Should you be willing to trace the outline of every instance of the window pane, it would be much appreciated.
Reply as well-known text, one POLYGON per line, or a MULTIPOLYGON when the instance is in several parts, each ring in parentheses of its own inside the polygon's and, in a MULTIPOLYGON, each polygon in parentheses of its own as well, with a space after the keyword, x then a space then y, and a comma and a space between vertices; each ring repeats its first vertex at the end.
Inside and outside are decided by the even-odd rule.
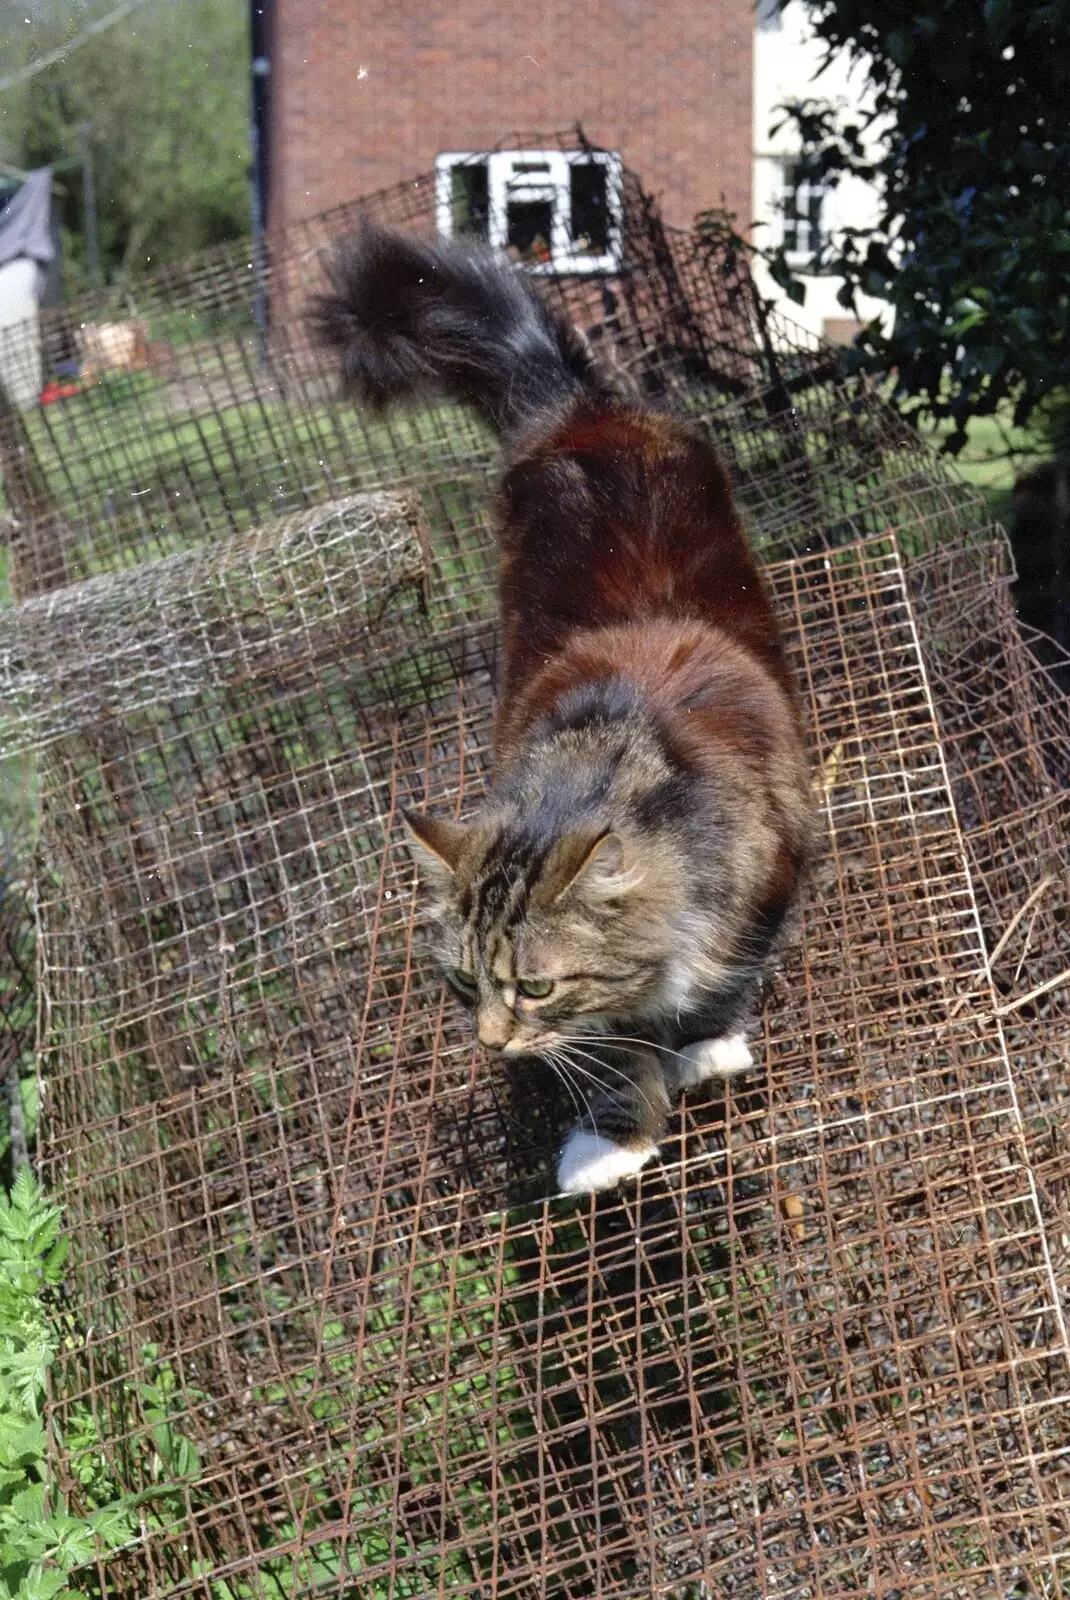
POLYGON ((550 199, 523 201, 510 199, 507 204, 507 246, 515 249, 523 260, 542 263, 552 260, 551 248, 553 219, 553 205, 550 199))
POLYGON ((784 167, 784 186, 782 196, 782 242, 786 251, 800 258, 810 258, 820 253, 822 242, 822 213, 824 194, 822 187, 809 178, 804 163, 793 163, 784 167))
POLYGON ((781 199, 782 211, 782 234, 784 248, 792 253, 797 253, 800 247, 798 220, 798 192, 799 168, 795 163, 784 167, 783 188, 781 199))
POLYGON ((607 189, 607 170, 602 163, 594 162, 570 163, 571 239, 580 251, 594 255, 605 255, 610 249, 610 222, 607 189))
POLYGON ((807 190, 808 206, 808 236, 807 249, 812 256, 819 253, 822 241, 821 234, 822 193, 820 189, 814 186, 808 186, 807 190))
POLYGON ((452 232, 454 237, 465 236, 485 241, 489 240, 489 181, 488 168, 486 162, 458 163, 451 168, 451 210, 452 232))

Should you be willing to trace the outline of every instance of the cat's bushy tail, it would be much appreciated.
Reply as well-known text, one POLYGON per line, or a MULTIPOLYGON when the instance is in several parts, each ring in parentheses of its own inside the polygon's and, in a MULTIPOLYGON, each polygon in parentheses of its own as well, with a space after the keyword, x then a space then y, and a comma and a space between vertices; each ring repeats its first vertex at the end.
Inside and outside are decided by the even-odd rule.
POLYGON ((401 398, 448 397, 476 407, 502 435, 515 436, 582 393, 602 390, 586 341, 567 321, 544 304, 525 275, 501 255, 456 243, 432 245, 364 223, 360 230, 337 247, 327 269, 332 291, 314 299, 309 313, 319 341, 340 351, 345 386, 357 398, 381 408, 401 398))

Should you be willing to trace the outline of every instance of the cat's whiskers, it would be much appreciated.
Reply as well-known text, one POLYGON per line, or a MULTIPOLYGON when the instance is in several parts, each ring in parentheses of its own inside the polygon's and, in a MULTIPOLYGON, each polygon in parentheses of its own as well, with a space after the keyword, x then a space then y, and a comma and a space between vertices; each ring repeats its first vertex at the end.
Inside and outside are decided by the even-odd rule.
POLYGON ((682 1060, 689 1059, 684 1052, 677 1050, 655 1041, 634 1036, 627 1036, 611 1034, 602 1034, 595 1036, 581 1035, 572 1037, 587 1042, 597 1041, 619 1045, 633 1045, 652 1050, 682 1060))
POLYGON ((561 1058, 556 1051, 552 1052, 548 1051, 541 1056, 549 1064, 566 1088, 581 1120, 583 1116, 580 1101, 593 1125, 596 1121, 589 1098, 578 1080, 574 1079, 572 1073, 575 1065, 566 1058, 561 1058))
MULTIPOLYGON (((555 1075, 562 1083, 569 1095, 578 1116, 582 1117, 583 1110, 566 1065, 558 1060, 549 1052, 545 1052, 540 1056, 551 1068, 555 1075)), ((583 1100, 586 1104, 586 1096, 583 1100)))
MULTIPOLYGON (((600 1068, 605 1068, 621 1079, 635 1095, 641 1098, 651 1112, 656 1114, 656 1109, 648 1096, 637 1081, 612 1063, 583 1051, 579 1053, 600 1068)), ((616 1091, 587 1069, 582 1067, 570 1058, 571 1064, 575 1070, 583 1072, 585 1076, 595 1083, 599 1090, 615 1103, 624 1107, 628 1102, 628 1096, 621 1092, 616 1091)))

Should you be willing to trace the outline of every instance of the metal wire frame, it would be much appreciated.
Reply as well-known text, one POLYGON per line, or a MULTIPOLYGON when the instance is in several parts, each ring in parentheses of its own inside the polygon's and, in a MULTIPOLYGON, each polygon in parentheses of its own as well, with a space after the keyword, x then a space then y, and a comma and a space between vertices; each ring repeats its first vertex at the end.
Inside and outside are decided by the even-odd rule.
POLYGON ((24 838, 5 837, 0 842, 0 1012, 0 1091, 4 1098, 5 1154, 12 1177, 29 1162, 27 1130, 22 1091, 23 1077, 32 1074, 32 1055, 35 1041, 34 970, 34 937, 29 868, 24 838))
MULTIPOLYGON (((374 423, 338 402, 334 370, 310 345, 303 316, 310 294, 323 285, 324 248, 364 214, 430 234, 434 227, 433 174, 302 223, 263 246, 243 240, 138 279, 118 305, 104 292, 43 316, 40 333, 42 372, 48 378, 77 356, 87 331, 120 321, 141 333, 126 370, 108 371, 73 395, 21 411, 0 397, 0 470, 3 474, 13 582, 20 596, 160 556, 356 491, 419 485, 425 504, 483 489, 495 451, 471 418, 445 407, 403 420, 374 423)), ((670 400, 699 396, 704 407, 764 391, 761 403, 777 428, 798 431, 797 392, 836 376, 836 361, 763 308, 740 257, 722 241, 695 242, 667 231, 635 175, 624 172, 621 271, 612 277, 546 280, 543 286, 591 336, 601 358, 622 383, 670 400)), ((507 144, 576 147, 578 139, 517 134, 507 144)), ((36 349, 25 328, 2 336, 36 349)))
POLYGON ((80 1250, 79 1298, 94 1318, 59 1387, 58 1420, 92 1409, 114 1472, 132 1486, 151 1484, 160 1364, 174 1377, 169 1425, 195 1448, 198 1473, 102 1580, 110 1594, 317 1593, 686 1594, 1008 1593, 1023 1571, 1060 1582, 1066 1358, 1057 1258, 1022 1136, 1023 1110, 987 969, 985 942, 901 548, 893 535, 771 567, 820 756, 829 842, 794 950, 763 1021, 761 1077, 720 1104, 688 1104, 664 1164, 618 1202, 539 1201, 555 1132, 571 1111, 529 1083, 495 1083, 427 967, 396 805, 413 791, 447 807, 479 791, 490 699, 482 663, 440 680, 440 701, 387 706, 379 739, 358 743, 338 718, 335 677, 298 657, 270 686, 244 676, 221 698, 162 701, 106 729, 96 723, 48 747, 45 819, 61 881, 42 901, 43 984, 50 998, 48 1175, 71 1209, 80 1250), (288 763, 279 751, 315 730, 323 744, 288 763), (211 735, 216 766, 184 754, 211 735))
MULTIPOLYGON (((80 356, 93 329, 99 342, 110 327, 125 365, 70 396, 23 410, 0 402, 0 448, 16 586, 22 595, 173 551, 359 489, 398 489, 409 475, 428 493, 428 469, 435 463, 455 493, 461 466, 477 470, 479 432, 470 420, 449 409, 409 421, 374 425, 336 402, 335 373, 309 344, 303 316, 310 294, 323 285, 323 249, 364 214, 430 234, 434 229, 434 175, 430 174, 295 226, 264 245, 242 240, 140 278, 121 297, 99 292, 42 317, 40 332, 19 327, 4 334, 9 364, 20 353, 41 363, 42 379, 55 377, 80 356)), ((694 326, 657 213, 633 173, 623 177, 622 270, 615 278, 572 284, 569 307, 586 324, 598 324, 606 357, 634 362, 644 349, 639 323, 653 320, 659 340, 695 345, 694 326)), ((580 139, 515 134, 513 141, 575 148, 580 139)))
MULTIPOLYGON (((151 1489, 141 1539, 97 1573, 104 1595, 897 1596, 1060 1595, 1070 1589, 1067 1478, 1065 983, 1067 713, 1014 631, 1003 548, 978 507, 864 388, 841 380, 825 354, 757 322, 745 282, 702 243, 657 235, 659 303, 609 305, 600 339, 621 368, 708 427, 732 466, 779 605, 807 711, 828 836, 797 938, 761 1021, 758 1074, 722 1098, 689 1098, 661 1163, 622 1195, 579 1204, 546 1197, 554 1145, 574 1110, 551 1083, 493 1073, 431 971, 396 813, 409 796, 463 811, 485 783, 494 653, 488 490, 494 457, 482 435, 426 415, 376 438, 376 470, 420 491, 432 552, 380 586, 362 519, 286 523, 34 601, 7 625, 3 689, 23 715, 9 734, 40 749, 43 1172, 65 1204, 76 1248, 69 1338, 52 1405, 62 1482, 77 1500, 92 1479, 151 1489)), ((341 487, 372 489, 363 459, 341 487)))

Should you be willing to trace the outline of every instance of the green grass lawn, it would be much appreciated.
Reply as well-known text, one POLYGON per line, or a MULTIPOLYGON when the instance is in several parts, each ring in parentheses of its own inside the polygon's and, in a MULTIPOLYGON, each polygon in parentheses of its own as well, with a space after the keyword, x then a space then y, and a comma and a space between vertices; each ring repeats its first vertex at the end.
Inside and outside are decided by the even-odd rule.
MULTIPOLYGON (((967 480, 986 490, 1010 490, 1016 477, 1026 466, 1029 460, 1044 453, 1043 444, 1037 434, 1026 429, 1016 429, 1005 426, 1000 418, 982 417, 973 420, 969 426, 968 444, 959 455, 951 458, 967 480), (1008 450, 1015 452, 1013 457, 1008 457, 1008 450)), ((937 449, 951 431, 950 425, 922 428, 922 436, 937 449)))
POLYGON ((300 380, 266 369, 250 376, 247 351, 220 351, 214 369, 201 380, 172 385, 152 374, 114 375, 73 397, 26 413, 19 419, 40 483, 68 526, 66 567, 71 579, 131 566, 360 490, 414 487, 424 492, 481 476, 495 456, 488 432, 458 407, 445 405, 381 419, 331 401, 319 380, 300 380))
MULTIPOLYGON (((983 494, 992 516, 1006 524, 1009 514, 1014 481, 1033 464, 1049 455, 1050 448, 1042 434, 1034 428, 1015 428, 1010 423, 1009 416, 975 418, 969 424, 967 444, 958 456, 946 458, 964 479, 983 494)), ((936 450, 952 430, 950 424, 930 425, 920 427, 921 436, 936 450)))
MULTIPOLYGON (((318 394, 319 381, 295 379, 256 367, 264 392, 254 395, 250 352, 236 342, 233 350, 220 349, 202 379, 171 385, 155 374, 110 375, 77 396, 27 413, 22 420, 46 487, 76 530, 71 572, 75 576, 133 565, 360 488, 440 485, 491 470, 496 455, 486 430, 459 408, 446 405, 377 419, 318 394), (197 406, 182 403, 202 382, 206 389, 197 406)), ((1038 437, 1025 430, 1005 430, 997 418, 980 418, 971 423, 969 443, 953 464, 962 477, 984 494, 993 515, 1005 519, 1016 470, 1041 451, 1038 437), (1008 459, 1008 445, 1020 455, 1008 459)), ((949 427, 921 428, 925 441, 938 448, 949 427)), ((8 597, 6 550, 0 554, 0 605, 8 597)))

